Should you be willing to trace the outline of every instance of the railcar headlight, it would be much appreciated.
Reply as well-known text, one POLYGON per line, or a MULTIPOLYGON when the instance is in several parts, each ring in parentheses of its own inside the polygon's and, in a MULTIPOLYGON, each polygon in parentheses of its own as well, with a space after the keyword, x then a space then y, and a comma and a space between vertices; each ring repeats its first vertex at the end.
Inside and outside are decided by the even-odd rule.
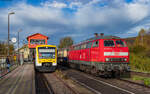
POLYGON ((53 66, 56 66, 58 64, 56 63, 52 63, 53 66))
POLYGON ((55 54, 53 54, 53 58, 55 58, 55 54))
POLYGON ((107 58, 106 57, 105 61, 109 61, 111 59, 107 58))

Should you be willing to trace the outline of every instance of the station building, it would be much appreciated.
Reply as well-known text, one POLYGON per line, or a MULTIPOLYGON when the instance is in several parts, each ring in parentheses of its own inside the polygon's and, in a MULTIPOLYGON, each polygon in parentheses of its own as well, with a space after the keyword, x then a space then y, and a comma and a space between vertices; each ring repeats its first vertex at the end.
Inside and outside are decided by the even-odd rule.
POLYGON ((31 58, 28 58, 32 61, 34 57, 35 51, 36 46, 39 45, 47 45, 47 43, 48 37, 42 34, 38 33, 31 35, 27 37, 28 44, 29 52, 30 53, 29 56, 31 58))
POLYGON ((28 61, 29 57, 29 49, 27 44, 26 44, 22 46, 19 50, 20 55, 22 55, 24 60, 24 61, 28 61))

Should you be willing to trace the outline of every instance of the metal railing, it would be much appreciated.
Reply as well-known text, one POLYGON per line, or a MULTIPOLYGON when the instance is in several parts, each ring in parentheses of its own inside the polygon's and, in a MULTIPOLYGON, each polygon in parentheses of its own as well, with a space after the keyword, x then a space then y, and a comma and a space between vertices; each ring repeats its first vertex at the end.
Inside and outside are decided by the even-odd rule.
POLYGON ((0 78, 7 74, 19 66, 19 63, 17 62, 12 61, 14 62, 12 62, 11 60, 9 68, 8 65, 6 62, 0 62, 0 78))

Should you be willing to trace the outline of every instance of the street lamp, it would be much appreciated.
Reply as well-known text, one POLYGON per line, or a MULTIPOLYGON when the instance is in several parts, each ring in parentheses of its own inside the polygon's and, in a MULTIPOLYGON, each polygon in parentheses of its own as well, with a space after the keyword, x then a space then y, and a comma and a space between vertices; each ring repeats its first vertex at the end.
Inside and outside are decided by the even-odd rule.
POLYGON ((9 39, 10 41, 9 34, 9 16, 16 13, 12 12, 9 12, 11 13, 8 13, 8 53, 7 53, 9 57, 9 39))
POLYGON ((18 33, 18 64, 19 62, 20 55, 19 52, 19 32, 21 32, 21 30, 19 30, 18 33))

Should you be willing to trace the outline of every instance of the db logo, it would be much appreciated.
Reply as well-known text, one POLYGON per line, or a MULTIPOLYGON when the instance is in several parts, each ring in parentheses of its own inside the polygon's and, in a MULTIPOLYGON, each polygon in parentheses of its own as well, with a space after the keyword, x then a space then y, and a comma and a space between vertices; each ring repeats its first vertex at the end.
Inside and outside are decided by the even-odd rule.
POLYGON ((119 56, 119 52, 115 52, 115 56, 119 56))

